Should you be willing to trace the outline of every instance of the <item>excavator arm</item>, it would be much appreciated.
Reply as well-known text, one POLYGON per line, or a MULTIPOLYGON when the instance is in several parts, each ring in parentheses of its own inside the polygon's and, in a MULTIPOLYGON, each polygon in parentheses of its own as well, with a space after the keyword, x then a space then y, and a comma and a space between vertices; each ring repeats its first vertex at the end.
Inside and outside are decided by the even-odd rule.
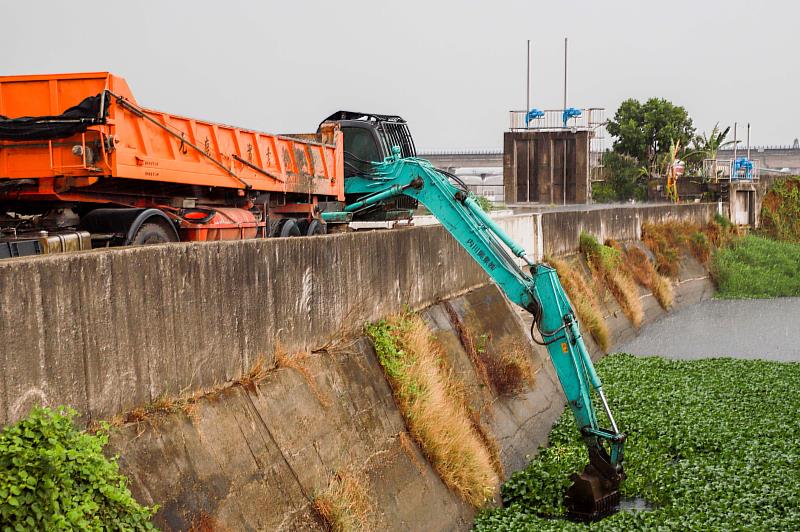
POLYGON ((595 370, 581 335, 575 313, 554 269, 544 264, 536 264, 481 208, 463 185, 459 187, 450 182, 457 177, 437 169, 423 159, 400 157, 400 149, 395 147, 391 156, 373 165, 371 173, 350 177, 345 181, 346 194, 360 195, 358 201, 348 205, 344 210, 355 213, 400 195, 410 196, 425 206, 506 294, 509 299, 532 314, 531 336, 537 343, 546 346, 563 390, 588 449, 589 463, 581 473, 572 475, 573 484, 566 493, 565 502, 568 512, 578 519, 595 519, 613 512, 619 501, 619 486, 625 475, 622 465, 625 435, 619 432, 603 392, 602 383, 595 370), (592 390, 596 391, 612 429, 601 428, 592 401, 592 390), (513 256, 522 260, 528 266, 528 272, 520 266, 513 256), (540 339, 533 333, 538 329, 540 339))

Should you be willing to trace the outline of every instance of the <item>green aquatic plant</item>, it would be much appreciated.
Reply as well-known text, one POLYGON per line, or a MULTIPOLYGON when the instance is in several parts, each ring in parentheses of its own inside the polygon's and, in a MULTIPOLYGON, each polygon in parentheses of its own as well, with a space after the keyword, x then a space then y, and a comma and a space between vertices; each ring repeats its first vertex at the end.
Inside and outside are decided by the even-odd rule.
POLYGON ((475 531, 585 530, 800 530, 800 434, 797 430, 797 413, 800 409, 800 364, 750 360, 716 359, 681 361, 616 354, 604 358, 597 367, 622 429, 628 434, 625 465, 628 478, 622 485, 622 496, 647 500, 653 507, 650 511, 621 512, 589 525, 564 520, 563 493, 569 483, 568 475, 577 470, 586 462, 585 449, 568 411, 558 421, 550 435, 550 444, 523 470, 516 473, 502 486, 503 508, 484 511, 475 519, 475 531))

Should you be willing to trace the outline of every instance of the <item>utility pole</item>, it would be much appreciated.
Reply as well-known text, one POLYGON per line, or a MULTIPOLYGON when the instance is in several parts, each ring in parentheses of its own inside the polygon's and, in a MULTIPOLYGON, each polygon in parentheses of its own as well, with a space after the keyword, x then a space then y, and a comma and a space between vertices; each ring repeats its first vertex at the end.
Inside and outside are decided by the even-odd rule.
POLYGON ((530 79, 531 57, 531 41, 527 39, 527 60, 526 83, 526 101, 525 114, 526 128, 528 124, 527 116, 530 109, 530 79))
POLYGON ((567 64, 568 40, 565 36, 564 43, 564 93, 563 110, 567 110, 567 64))
POLYGON ((751 156, 750 134, 750 123, 748 123, 747 126, 747 159, 750 160, 751 156))

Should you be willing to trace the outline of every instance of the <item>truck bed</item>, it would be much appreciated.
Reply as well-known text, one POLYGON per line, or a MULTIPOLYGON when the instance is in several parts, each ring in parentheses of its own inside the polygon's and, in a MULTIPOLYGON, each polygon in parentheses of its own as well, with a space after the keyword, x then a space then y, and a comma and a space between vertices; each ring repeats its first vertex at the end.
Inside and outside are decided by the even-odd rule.
POLYGON ((311 195, 343 201, 343 146, 341 132, 333 124, 323 126, 321 134, 300 136, 274 135, 176 115, 144 108, 137 103, 124 79, 106 72, 91 73, 0 77, 0 194, 7 198, 10 190, 20 200, 55 200, 92 201, 98 189, 106 195, 117 190, 126 195, 134 195, 142 182, 311 195), (71 119, 63 112, 97 95, 102 103, 97 117, 82 118, 86 125, 64 126, 71 119), (30 124, 51 132, 43 135, 30 124), (10 128, 23 133, 5 134, 10 128), (30 120, 13 120, 21 117, 35 117, 30 120))

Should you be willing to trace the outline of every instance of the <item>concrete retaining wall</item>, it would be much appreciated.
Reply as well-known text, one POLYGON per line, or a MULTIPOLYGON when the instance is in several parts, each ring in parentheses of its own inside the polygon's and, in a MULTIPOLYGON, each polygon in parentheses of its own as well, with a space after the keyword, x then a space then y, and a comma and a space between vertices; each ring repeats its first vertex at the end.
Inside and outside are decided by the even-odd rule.
MULTIPOLYGON (((112 435, 110 452, 119 453, 121 466, 138 501, 161 506, 154 522, 163 530, 185 530, 201 522, 221 530, 319 530, 323 528, 312 507, 314 497, 323 491, 334 474, 342 472, 359 473, 374 503, 369 530, 468 530, 475 511, 443 484, 417 445, 401 443, 406 429, 369 340, 358 339, 339 348, 317 353, 302 362, 315 388, 295 369, 278 369, 255 387, 238 386, 199 402, 191 413, 179 412, 128 425, 112 435)), ((497 442, 506 476, 522 468, 546 441, 551 427, 565 403, 546 350, 530 341, 526 325, 492 284, 420 311, 443 348, 446 363, 453 371, 485 430, 497 442), (487 338, 486 349, 499 349, 509 341, 526 345, 536 376, 534 385, 516 396, 498 396, 484 385, 459 338, 452 312, 461 326, 487 338)), ((714 290, 702 266, 686 257, 675 288, 675 307, 683 307, 710 297, 714 290)), ((638 333, 608 294, 601 301, 613 344, 619 345, 638 333)), ((646 323, 665 315, 649 291, 641 290, 646 323)), ((603 355, 589 335, 585 336, 595 359, 603 355)))
MULTIPOLYGON (((0 426, 25 414, 32 404, 71 404, 87 418, 104 418, 163 396, 237 379, 263 354, 269 363, 278 342, 287 350, 312 350, 326 344, 333 336, 406 306, 420 308, 487 283, 487 277, 440 225, 397 230, 364 232, 315 238, 262 240, 197 244, 182 244, 58 255, 0 262, 0 363, 4 369, 0 386, 0 426)), ((638 239, 642 222, 678 219, 702 222, 713 216, 717 205, 697 205, 624 207, 575 212, 556 211, 500 218, 499 224, 538 259, 545 253, 559 255, 575 252, 582 229, 603 238, 638 239)))
MULTIPOLYGON (((204 520, 216 530, 324 530, 312 507, 313 498, 324 490, 335 473, 359 473, 373 502, 369 530, 469 530, 475 510, 447 488, 408 434, 370 342, 360 339, 312 356, 302 362, 314 385, 314 389, 295 368, 278 369, 255 387, 238 386, 199 402, 191 413, 179 412, 128 425, 112 435, 110 452, 121 454, 121 468, 131 481, 131 488, 138 501, 161 506, 154 522, 163 530, 186 530, 204 520)), ((531 343, 513 308, 492 284, 447 302, 463 323, 488 337, 487 350, 514 340, 530 347, 530 362, 537 372, 535 386, 516 396, 497 397, 482 384, 442 303, 422 310, 423 317, 442 344, 447 364, 452 368, 486 430, 499 442, 501 460, 507 471, 519 470, 544 442, 564 403, 545 350, 531 343)))
MULTIPOLYGON (((528 340, 525 325, 507 301, 440 226, 383 232, 371 232, 316 238, 163 246, 56 256, 0 263, 0 362, 3 368, 0 419, 3 424, 25 414, 32 403, 70 404, 90 418, 106 418, 164 395, 181 395, 241 376, 262 353, 270 364, 278 340, 286 351, 314 350, 369 321, 409 306, 417 307, 444 347, 448 363, 463 384, 472 408, 499 445, 501 460, 508 474, 522 467, 543 442, 564 403, 545 350, 528 340), (514 397, 498 397, 482 385, 441 298, 446 300, 461 322, 498 345, 506 339, 528 343, 537 384, 514 397)), ((371 346, 364 338, 319 350, 303 362, 314 387, 295 368, 276 369, 258 386, 236 386, 200 401, 192 410, 159 415, 123 427, 113 435, 110 452, 121 454, 121 466, 138 501, 162 505, 155 522, 166 530, 186 529, 193 525, 239 529, 309 530, 321 527, 310 503, 336 472, 354 470, 363 474, 373 497, 375 529, 465 530, 470 527, 474 510, 446 488, 417 447, 402 445, 401 434, 406 430, 371 346)), ((625 214, 575 221, 564 213, 544 213, 541 234, 564 239, 555 249, 575 248, 565 237, 582 227, 604 238, 634 239, 631 227, 648 217, 625 214)), ((684 282, 676 290, 678 304, 710 295, 710 283, 700 270, 681 271, 684 282)), ((636 333, 613 300, 607 297, 603 304, 615 344, 636 333)), ((509 233, 529 245, 536 215, 502 221, 509 233)), ((663 314, 649 293, 643 292, 647 321, 663 314)), ((708 211, 692 205, 685 216, 696 221, 708 211)), ((588 343, 595 356, 602 355, 590 339, 588 343)))
POLYGON ((270 361, 277 341, 287 350, 312 350, 325 344, 333 336, 408 305, 420 308, 487 282, 484 274, 442 227, 433 227, 339 235, 326 237, 157 246, 4 261, 0 265, 0 360, 3 370, 0 385, 0 426, 25 414, 33 403, 70 404, 88 418, 104 418, 164 395, 229 381, 243 375, 261 354, 270 361))
POLYGON ((644 223, 660 223, 672 220, 679 221, 687 221, 702 224, 708 221, 717 213, 718 205, 706 203, 692 204, 619 207, 618 208, 598 209, 581 212, 577 211, 556 211, 542 213, 542 222, 544 249, 545 254, 557 256, 578 252, 580 232, 584 231, 595 235, 601 242, 609 238, 624 241, 638 240, 641 236, 641 228, 644 223))

